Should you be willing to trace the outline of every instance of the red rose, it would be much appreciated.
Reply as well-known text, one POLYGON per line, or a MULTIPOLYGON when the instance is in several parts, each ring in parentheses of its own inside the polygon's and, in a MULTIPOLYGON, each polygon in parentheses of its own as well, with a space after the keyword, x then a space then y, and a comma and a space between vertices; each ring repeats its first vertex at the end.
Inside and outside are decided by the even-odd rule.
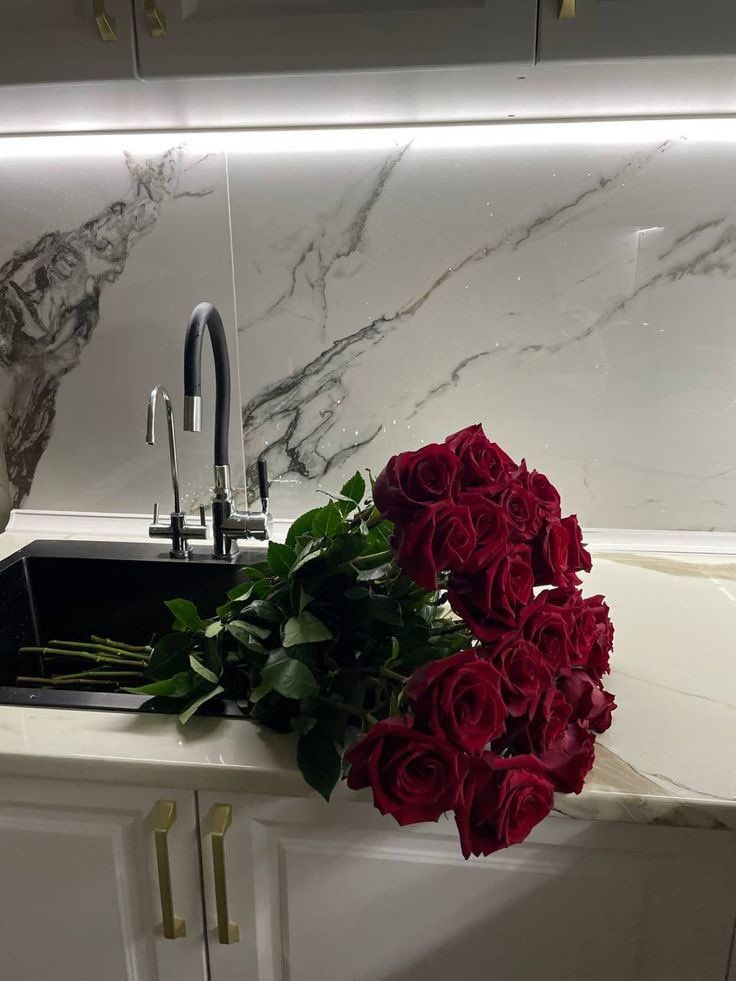
POLYGON ((568 533, 569 541, 569 547, 567 563, 570 570, 574 572, 581 571, 590 572, 592 567, 592 559, 582 540, 583 535, 576 516, 571 515, 562 519, 561 523, 568 533))
POLYGON ((534 470, 525 474, 524 483, 535 499, 541 512, 548 518, 560 518, 561 513, 559 492, 549 480, 546 475, 538 471, 534 470))
POLYGON ((424 507, 410 521, 397 525, 392 544, 399 567, 425 590, 437 589, 437 572, 462 569, 473 554, 476 542, 476 536, 470 509, 446 501, 424 507))
POLYGON ((613 711, 616 707, 614 696, 603 689, 602 685, 583 670, 576 670, 568 677, 561 679, 559 688, 572 710, 570 718, 570 722, 580 722, 588 728, 599 733, 606 731, 611 725, 613 711))
POLYGON ((585 777, 592 767, 595 759, 595 736, 580 723, 576 722, 567 726, 563 733, 540 759, 556 790, 563 793, 580 793, 585 777))
POLYGON ((468 507, 475 530, 476 540, 475 548, 461 571, 471 574, 491 564, 500 554, 508 548, 508 526, 504 509, 479 493, 462 493, 458 499, 459 503, 468 507))
POLYGON ((463 855, 466 859, 472 855, 488 855, 500 849, 523 841, 540 821, 549 814, 553 803, 553 786, 533 757, 501 758, 486 752, 482 757, 469 760, 461 797, 454 811, 463 855))
POLYGON ((468 427, 446 438, 445 443, 457 456, 461 465, 461 481, 465 487, 490 486, 504 482, 506 476, 514 470, 516 465, 506 453, 496 444, 488 440, 480 423, 468 427))
POLYGON ((520 619, 520 633, 523 638, 536 646, 540 651, 549 665, 553 673, 569 672, 571 659, 574 653, 572 635, 571 614, 569 610, 555 606, 549 598, 554 591, 546 591, 538 595, 534 600, 522 613, 520 619))
POLYGON ((474 575, 451 574, 448 589, 448 598, 453 609, 468 625, 475 635, 483 642, 493 642, 505 628, 516 626, 519 613, 531 601, 533 594, 533 574, 530 563, 530 549, 524 546, 516 546, 496 559, 494 563, 474 575))
POLYGON ((406 693, 418 723, 447 740, 459 749, 471 753, 480 753, 488 743, 505 731, 506 707, 500 693, 500 676, 489 661, 478 656, 475 650, 464 650, 444 659, 425 664, 414 673, 407 686, 406 693))
POLYGON ((437 736, 423 733, 414 728, 412 719, 404 716, 385 719, 377 723, 346 752, 345 757, 351 766, 347 779, 348 786, 352 789, 372 788, 375 806, 383 814, 391 814, 400 825, 437 820, 444 812, 453 808, 459 795, 461 758, 454 748, 437 736))
POLYGON ((535 575, 535 585, 552 585, 564 588, 579 584, 579 580, 569 562, 571 548, 570 541, 570 532, 563 522, 555 519, 547 521, 533 545, 532 558, 535 575))
POLYGON ((543 755, 561 737, 568 723, 572 710, 561 691, 555 688, 550 688, 539 702, 535 712, 529 719, 525 728, 516 739, 516 744, 523 750, 543 755))
POLYGON ((598 679, 609 670, 609 659, 613 644, 614 629, 609 617, 609 609, 602 595, 584 598, 578 589, 563 590, 556 589, 543 592, 538 599, 544 598, 546 604, 557 609, 567 622, 571 639, 570 660, 573 667, 583 667, 592 675, 598 679))
POLYGON ((584 617, 592 615, 594 627, 592 631, 593 639, 583 665, 590 673, 599 678, 610 670, 610 654, 613 648, 614 628, 609 616, 609 608, 601 594, 583 599, 584 617))
POLYGON ((459 460, 446 445, 430 444, 417 451, 405 452, 391 458, 376 480, 373 493, 375 505, 383 516, 393 521, 400 521, 426 505, 449 499, 453 495, 459 468, 459 460))
POLYGON ((498 502, 504 509, 506 513, 512 540, 526 542, 534 538, 541 526, 542 516, 538 503, 533 494, 526 488, 521 480, 515 478, 498 496, 498 502))
POLYGON ((514 631, 504 638, 493 653, 492 659, 502 678, 502 693, 509 715, 517 717, 526 714, 533 714, 536 709, 540 696, 552 686, 552 671, 548 662, 540 650, 533 644, 525 640, 514 631))

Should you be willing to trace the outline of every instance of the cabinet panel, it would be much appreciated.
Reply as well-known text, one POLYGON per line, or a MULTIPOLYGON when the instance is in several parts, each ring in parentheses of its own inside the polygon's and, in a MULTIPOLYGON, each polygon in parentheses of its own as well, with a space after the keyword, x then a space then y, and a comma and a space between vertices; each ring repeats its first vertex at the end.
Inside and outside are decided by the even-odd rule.
POLYGON ((730 0, 701 0, 695 4, 690 0, 573 0, 574 19, 559 19, 560 0, 540 0, 539 62, 565 60, 596 60, 680 56, 728 55, 736 53, 736 5, 730 0))
POLYGON ((228 796, 233 815, 225 846, 229 917, 240 929, 237 944, 219 944, 210 835, 215 805, 226 798, 200 793, 206 910, 212 981, 445 981, 449 978, 483 981, 491 976, 510 981, 527 981, 543 972, 545 981, 568 981, 572 976, 590 981, 670 981, 675 978, 723 981, 736 905, 736 841, 727 834, 548 819, 525 844, 489 857, 464 863, 452 824, 402 830, 363 803, 228 796))
POLYGON ((157 19, 153 22, 145 0, 135 0, 141 70, 143 77, 322 71, 503 62, 533 63, 536 10, 536 0, 305 0, 173 0, 157 0, 157 19), (166 17, 166 36, 160 33, 160 14, 166 17))
POLYGON ((0 892, 0 978, 15 981, 37 981, 53 977, 55 981, 205 981, 206 973, 199 876, 194 793, 181 791, 118 787, 47 780, 1 778, 0 783, 0 850, 2 854, 2 888, 0 892), (175 940, 165 940, 153 842, 156 801, 162 798, 176 802, 177 813, 168 837, 174 912, 186 922, 186 936, 175 940))
POLYGON ((2 57, 0 61, 0 85, 12 84, 132 78, 136 75, 131 0, 105 0, 96 10, 105 12, 110 20, 106 32, 112 28, 115 39, 103 40, 95 15, 96 9, 93 0, 0 0, 0 29, 2 40, 2 57))

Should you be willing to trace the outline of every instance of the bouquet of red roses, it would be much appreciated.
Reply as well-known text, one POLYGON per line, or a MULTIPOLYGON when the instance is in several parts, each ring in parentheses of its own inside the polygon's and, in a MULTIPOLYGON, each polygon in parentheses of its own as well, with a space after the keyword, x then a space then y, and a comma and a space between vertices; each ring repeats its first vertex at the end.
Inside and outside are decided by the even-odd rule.
MULTIPOLYGON (((392 457, 367 496, 365 478, 357 472, 328 503, 304 513, 291 526, 284 543, 270 541, 263 562, 241 569, 242 580, 207 619, 188 598, 170 600, 174 628, 151 647, 123 646, 125 686, 138 674, 140 683, 127 689, 181 704, 181 721, 227 697, 251 720, 278 732, 297 734, 297 764, 307 782, 327 799, 342 776, 353 789, 371 788, 377 809, 405 825, 455 815, 464 856, 486 854, 522 840, 552 807, 553 792, 579 792, 593 762, 595 735, 609 727, 614 701, 600 680, 609 668, 613 631, 602 596, 582 597, 578 574, 592 565, 575 516, 561 517, 559 494, 544 475, 514 461, 475 424, 433 445, 392 457)), ((94 683, 95 672, 51 678, 53 684, 94 683)), ((109 664, 105 684, 115 685, 114 664, 109 664)), ((73 659, 74 649, 49 654, 73 659)))
POLYGON ((437 820, 443 812, 454 811, 464 856, 486 854, 522 840, 552 808, 553 792, 578 793, 593 763, 595 735, 610 726, 614 700, 600 682, 608 669, 614 631, 602 596, 582 597, 578 573, 592 568, 576 517, 561 517, 560 496, 546 476, 514 461, 476 425, 417 451, 393 456, 374 484, 375 507, 395 525, 391 543, 398 565, 424 589, 444 588, 450 605, 477 638, 471 647, 418 668, 406 685, 402 712, 375 723, 347 753, 350 788, 372 787, 376 807, 402 824, 437 820))

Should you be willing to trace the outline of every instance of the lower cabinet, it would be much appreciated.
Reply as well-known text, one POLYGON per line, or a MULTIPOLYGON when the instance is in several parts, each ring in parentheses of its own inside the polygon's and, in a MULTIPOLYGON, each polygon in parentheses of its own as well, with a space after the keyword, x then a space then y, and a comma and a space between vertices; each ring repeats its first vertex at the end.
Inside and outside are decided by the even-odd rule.
POLYGON ((463 861, 451 822, 403 831, 390 819, 382 819, 368 802, 307 800, 199 793, 207 931, 213 981, 534 981, 725 981, 736 911, 736 838, 734 834, 549 818, 524 844, 481 860, 463 861), (230 807, 232 821, 222 840, 223 805, 230 807))
POLYGON ((0 981, 206 981, 206 951, 203 932, 195 792, 54 780, 4 778, 0 778, 0 981), (173 932, 183 934, 174 940, 164 937, 164 912, 171 898, 173 932))
POLYGON ((106 785, 73 781, 0 778, 0 981, 314 981, 586 981, 726 981, 736 909, 736 836, 729 833, 579 821, 552 816, 522 845, 487 858, 463 862, 451 822, 405 830, 378 815, 369 802, 352 797, 333 801, 106 785))

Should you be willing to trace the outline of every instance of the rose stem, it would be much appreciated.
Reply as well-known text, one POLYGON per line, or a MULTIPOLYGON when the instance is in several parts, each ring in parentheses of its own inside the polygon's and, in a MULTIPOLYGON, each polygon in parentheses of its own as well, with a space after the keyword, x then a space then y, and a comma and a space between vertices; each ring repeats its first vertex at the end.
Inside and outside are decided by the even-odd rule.
POLYGON ((137 646, 115 641, 108 638, 103 638, 95 635, 91 635, 91 641, 98 644, 112 647, 128 653, 139 653, 149 656, 152 652, 153 648, 148 645, 137 646))
POLYGON ((91 660, 97 663, 102 663, 142 668, 142 662, 136 659, 125 659, 121 657, 93 653, 93 652, 60 648, 61 647, 36 647, 30 646, 19 648, 19 653, 39 653, 45 657, 64 657, 91 660))

